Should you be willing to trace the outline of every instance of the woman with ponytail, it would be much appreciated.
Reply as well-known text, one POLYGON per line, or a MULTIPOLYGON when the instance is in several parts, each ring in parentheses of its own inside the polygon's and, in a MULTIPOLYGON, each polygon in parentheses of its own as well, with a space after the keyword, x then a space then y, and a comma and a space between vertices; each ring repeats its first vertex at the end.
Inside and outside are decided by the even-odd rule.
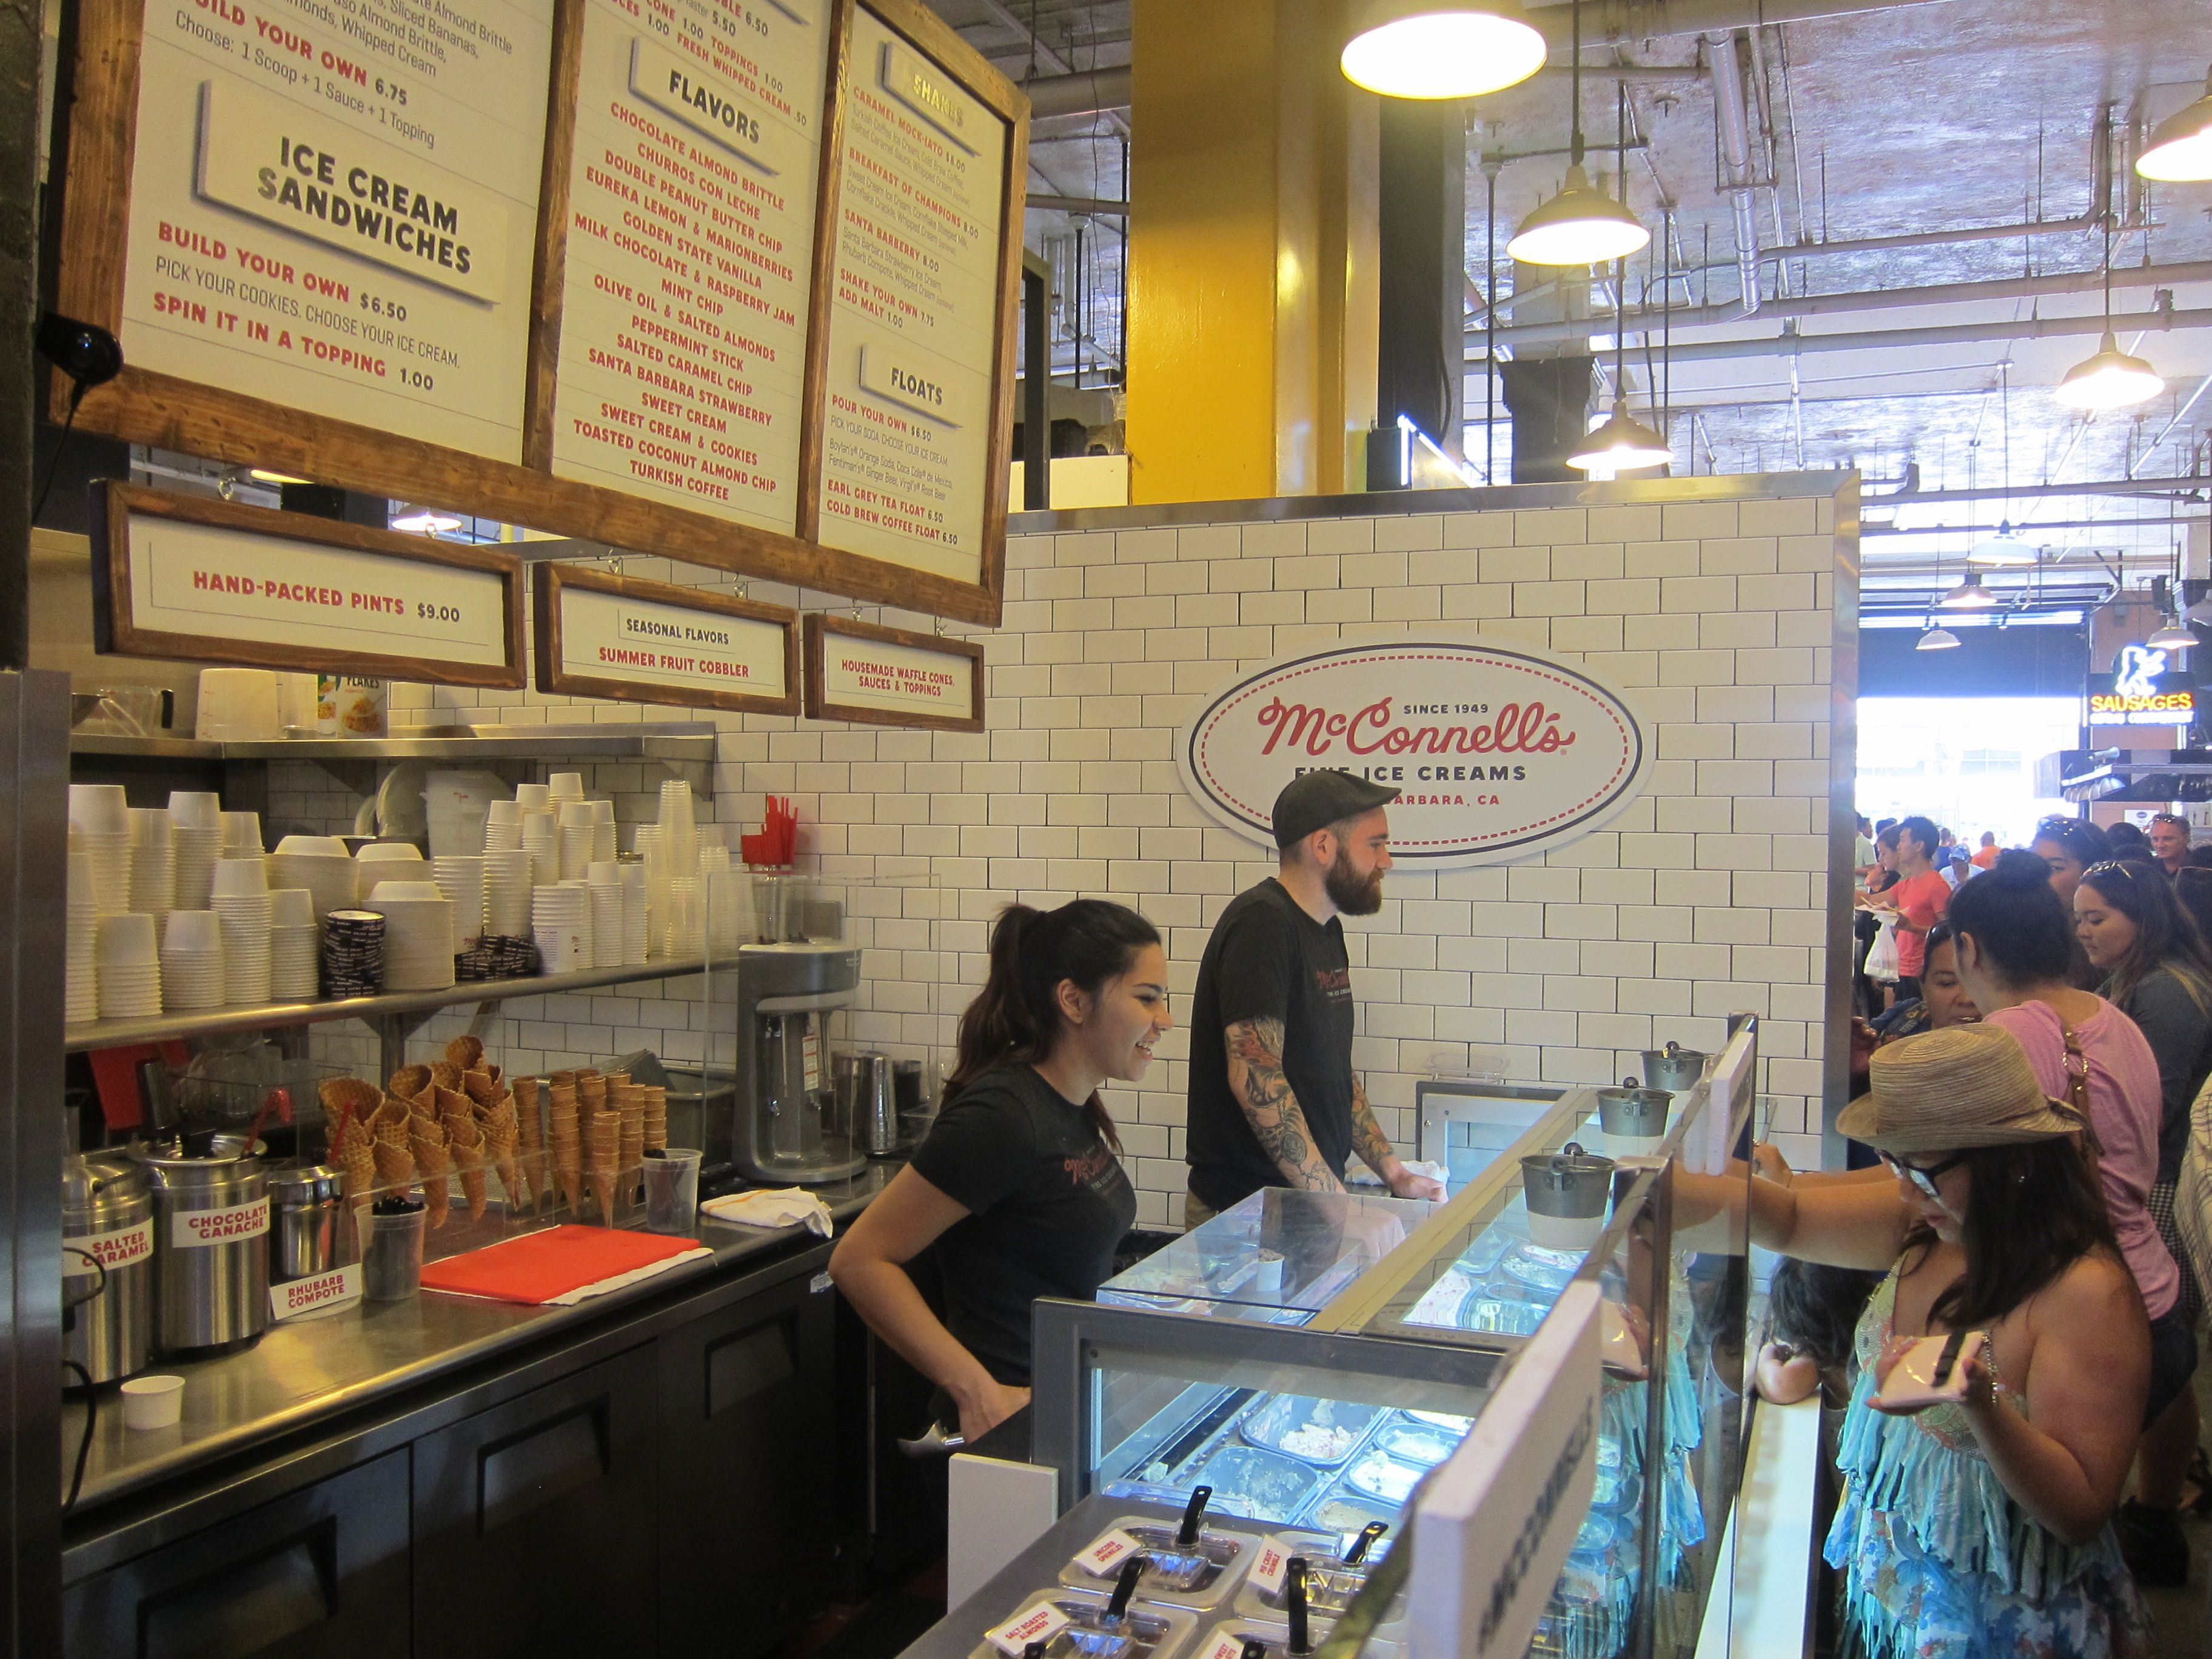
POLYGON ((1158 929, 1134 911, 1102 900, 1078 900, 1047 913, 1018 904, 1003 912, 992 931, 988 981, 959 1020, 957 1060, 936 1120, 913 1158, 839 1242, 830 1264, 833 1279, 872 1330, 938 1385, 940 1419, 956 1419, 969 1443, 1027 1404, 1030 1374, 1030 1304, 1041 1296, 1091 1299, 1110 1273, 1116 1248, 1136 1216, 1135 1195, 1119 1160, 1120 1139, 1097 1091, 1107 1080, 1139 1081, 1150 1066, 1153 1044, 1169 1028, 1166 962, 1158 929), (904 1264, 934 1244, 942 1270, 946 1314, 940 1322, 908 1276, 904 1264))

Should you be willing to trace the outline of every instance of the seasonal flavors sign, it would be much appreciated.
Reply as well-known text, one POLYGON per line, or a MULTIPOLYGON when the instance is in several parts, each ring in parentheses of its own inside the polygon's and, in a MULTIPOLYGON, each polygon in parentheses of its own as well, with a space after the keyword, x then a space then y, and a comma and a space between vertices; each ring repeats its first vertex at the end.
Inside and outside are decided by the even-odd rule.
POLYGON ((1521 860, 1596 829, 1642 792, 1651 755, 1644 732, 1620 692, 1572 663, 1522 644, 1443 631, 1297 653, 1243 674, 1211 697, 1178 738, 1177 761, 1186 789, 1217 819, 1254 839, 1271 843, 1270 810, 1277 793, 1299 774, 1322 769, 1342 770, 1401 790, 1390 810, 1392 854, 1399 862, 1435 867, 1521 860))

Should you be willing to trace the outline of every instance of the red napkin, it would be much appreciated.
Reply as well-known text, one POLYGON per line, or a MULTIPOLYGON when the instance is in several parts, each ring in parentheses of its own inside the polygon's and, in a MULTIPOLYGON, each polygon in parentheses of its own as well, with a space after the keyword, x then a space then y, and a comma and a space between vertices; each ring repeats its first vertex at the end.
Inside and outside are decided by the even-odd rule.
POLYGON ((695 1239, 574 1224, 562 1224, 426 1264, 421 1274, 422 1287, 529 1304, 542 1304, 580 1288, 701 1249, 695 1239))

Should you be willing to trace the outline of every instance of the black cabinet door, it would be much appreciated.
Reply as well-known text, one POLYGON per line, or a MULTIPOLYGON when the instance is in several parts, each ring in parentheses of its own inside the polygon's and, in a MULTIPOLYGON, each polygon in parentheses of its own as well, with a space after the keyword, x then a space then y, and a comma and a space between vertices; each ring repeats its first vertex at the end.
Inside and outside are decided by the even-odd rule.
POLYGON ((410 1650, 408 1450, 401 1449, 87 1579, 64 1591, 64 1659, 403 1659, 410 1650))
POLYGON ((660 1338, 660 1653, 665 1656, 708 1655, 747 1659, 765 1651, 829 1601, 835 1544, 833 1413, 834 1294, 810 1271, 667 1333, 660 1338))
POLYGON ((489 1659, 505 1655, 631 1654, 651 1650, 654 1625, 653 1523, 654 1393, 653 1349, 649 1343, 418 1440, 414 1443, 414 1607, 417 1655, 489 1659))

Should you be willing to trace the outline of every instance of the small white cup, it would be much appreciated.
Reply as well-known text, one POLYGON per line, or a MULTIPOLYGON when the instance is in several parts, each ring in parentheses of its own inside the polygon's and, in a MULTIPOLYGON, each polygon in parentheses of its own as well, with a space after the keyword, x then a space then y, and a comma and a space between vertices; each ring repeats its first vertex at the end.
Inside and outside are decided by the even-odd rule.
POLYGON ((155 1430, 176 1425, 180 1422, 185 1379, 179 1375, 144 1375, 128 1379, 120 1385, 125 1424, 131 1430, 155 1430))
POLYGON ((258 854, 251 857, 222 857, 215 865, 211 893, 216 897, 246 896, 267 892, 269 889, 266 860, 258 854))
POLYGON ((216 830, 221 827, 220 797, 212 792, 173 791, 169 799, 169 813, 173 823, 179 828, 216 830))

